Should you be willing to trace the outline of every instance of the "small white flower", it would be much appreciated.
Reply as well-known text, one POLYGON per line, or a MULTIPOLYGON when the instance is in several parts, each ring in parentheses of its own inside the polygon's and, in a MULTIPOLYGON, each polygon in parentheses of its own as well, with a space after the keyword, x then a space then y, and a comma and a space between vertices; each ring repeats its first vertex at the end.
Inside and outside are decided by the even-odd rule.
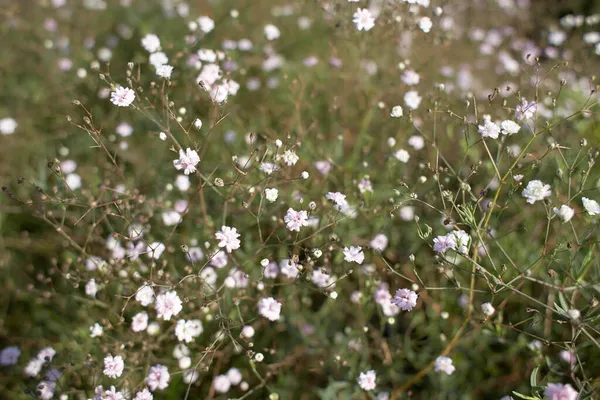
POLYGON ((127 107, 131 105, 135 99, 135 92, 129 88, 125 88, 119 85, 115 90, 111 92, 111 102, 115 105, 121 107, 127 107))
POLYGON ((264 27, 264 33, 267 40, 271 41, 276 39, 280 37, 280 31, 275 25, 269 24, 264 27))
POLYGON ((521 128, 518 124, 511 120, 503 120, 500 125, 501 129, 501 133, 504 135, 510 135, 515 134, 519 132, 521 128))
POLYGON ((104 358, 104 367, 103 374, 113 379, 121 376, 124 369, 124 362, 122 356, 116 356, 114 357, 110 355, 104 358))
POLYGON ((488 302, 481 304, 481 309, 484 314, 489 317, 495 313, 495 309, 492 305, 492 304, 488 302))
POLYGON ((281 303, 277 301, 274 298, 270 297, 268 298, 264 298, 260 300, 258 304, 259 314, 271 321, 275 321, 280 319, 281 303))
POLYGON ((394 157, 400 161, 404 163, 406 163, 408 162, 410 158, 410 154, 405 150, 404 149, 400 149, 394 153, 394 157))
POLYGON ((393 107, 390 113, 390 116, 394 118, 398 118, 403 116, 403 110, 401 106, 399 105, 397 105, 393 107))
POLYGON ((371 240, 370 245, 370 247, 377 250, 382 251, 388 246, 388 239, 386 235, 382 234, 378 234, 371 240))
POLYGON ((408 144, 416 150, 419 150, 423 148, 425 144, 425 142, 422 136, 416 135, 414 135, 409 138, 408 143, 408 144))
POLYGON ((179 149, 179 159, 174 160, 173 163, 174 167, 178 170, 184 170, 184 174, 187 175, 196 171, 196 167, 200 160, 198 153, 194 150, 187 148, 185 153, 183 149, 179 149))
POLYGON ((271 202, 273 202, 277 200, 278 196, 278 189, 272 188, 269 188, 265 189, 265 195, 267 200, 271 202))
POLYGON ((215 238, 219 241, 218 246, 222 248, 225 247, 226 251, 230 253, 234 250, 240 248, 240 239, 239 241, 240 234, 238 233, 236 228, 226 226, 222 226, 220 231, 215 232, 215 238))
POLYGON ((430 18, 428 17, 422 17, 419 21, 419 27, 423 32, 428 33, 429 33, 433 25, 433 24, 430 18))
POLYGON ((418 84, 420 80, 420 76, 419 75, 416 71, 412 70, 406 70, 403 74, 401 78, 402 80, 406 85, 413 86, 418 84))
POLYGON ((166 320, 170 320, 172 316, 176 315, 183 309, 181 300, 175 291, 171 291, 159 294, 156 299, 155 307, 159 318, 166 320))
POLYGON ((452 375, 452 374, 455 370, 455 368, 452 363, 452 359, 448 357, 442 356, 440 356, 435 360, 434 369, 437 372, 443 372, 447 374, 448 375, 452 375))
POLYGON ((94 338, 99 337, 103 335, 103 328, 99 323, 95 323, 94 325, 89 327, 90 333, 90 337, 94 338))
POLYGON ((153 34, 148 34, 143 37, 141 41, 142 47, 150 53, 153 53, 159 50, 160 50, 160 40, 157 35, 153 34))
POLYGON ((207 16, 202 16, 197 19, 198 26, 202 32, 207 33, 211 32, 214 29, 215 25, 214 21, 209 17, 207 16))
POLYGON ((600 215, 600 205, 597 201, 584 197, 583 196, 582 201, 583 206, 589 215, 592 216, 600 215))
POLYGON ((202 121, 198 118, 196 118, 193 123, 195 128, 198 130, 200 130, 201 129, 203 124, 202 125, 202 121))
POLYGON ((287 227, 290 231, 294 231, 299 232, 301 227, 308 225, 308 216, 307 212, 302 210, 300 211, 296 211, 291 208, 289 208, 284 218, 284 223, 285 221, 287 227))
POLYGON ((160 259, 161 255, 165 251, 166 247, 162 242, 153 242, 148 245, 146 249, 146 254, 147 252, 148 257, 155 259, 160 259))
POLYGON ((500 131, 500 127, 494 123, 489 120, 485 120, 483 124, 478 126, 478 131, 481 135, 483 137, 488 137, 493 139, 497 139, 499 136, 500 131))
POLYGON ((561 219, 565 222, 569 222, 572 218, 574 216, 575 210, 566 205, 563 205, 559 208, 553 207, 553 212, 561 219))
POLYGON ((364 260, 364 254, 360 246, 350 246, 349 248, 347 247, 344 248, 344 253, 345 261, 350 262, 355 262, 358 264, 362 264, 364 260))
POLYGON ((169 65, 165 64, 156 68, 156 72, 157 76, 168 79, 170 78, 173 70, 173 67, 169 65))
POLYGON ((416 110, 419 106, 422 100, 421 96, 418 95, 420 94, 416 91, 412 90, 407 92, 404 97, 404 101, 407 107, 411 109, 416 110))
POLYGON ((165 132, 160 132, 159 135, 160 140, 165 141, 167 138, 167 136, 165 132))
POLYGON ((360 374, 358 378, 358 383, 361 388, 362 389, 368 391, 374 390, 376 387, 376 374, 374 370, 371 370, 366 372, 360 373, 360 374))
POLYGON ((167 367, 160 364, 158 364, 150 368, 149 375, 145 379, 146 384, 151 391, 162 390, 168 387, 168 384, 170 377, 167 367))
POLYGON ((10 135, 14 133, 15 132, 18 125, 15 119, 8 117, 0 119, 0 134, 6 135, 10 135))
POLYGON ((296 153, 292 150, 286 150, 282 156, 281 155, 282 159, 286 165, 291 166, 296 164, 299 159, 299 158, 296 153))
POLYGON ((225 393, 229 391, 231 386, 231 382, 230 381, 227 377, 226 375, 218 375, 214 378, 213 383, 213 385, 215 392, 220 393, 225 393))
POLYGON ((533 204, 537 201, 540 201, 547 197, 551 196, 551 186, 546 184, 539 180, 533 180, 528 183, 526 187, 522 192, 522 196, 526 198, 528 203, 533 204))
POLYGON ((227 373, 226 375, 228 379, 232 385, 239 385, 242 381, 243 377, 242 374, 239 369, 235 368, 230 368, 227 373))
POLYGON ((407 289, 398 289, 393 298, 389 301, 398 307, 402 310, 407 311, 411 311, 416 305, 418 297, 417 293, 411 290, 407 289))
POLYGON ((98 287, 96 282, 95 279, 91 279, 86 283, 85 287, 85 291, 86 295, 91 297, 95 297, 98 290, 98 287))
POLYGON ((145 312, 140 312, 135 315, 132 319, 131 326, 131 328, 133 332, 141 332, 147 329, 148 325, 148 314, 145 312))
POLYGON ((168 64, 168 58, 164 52, 158 52, 152 53, 149 57, 149 63, 157 69, 161 66, 168 64))
POLYGON ((203 332, 203 323, 199 320, 189 320, 187 321, 182 319, 177 322, 175 330, 175 335, 179 341, 184 341, 187 343, 191 342, 203 332))
POLYGON ((457 248, 456 237, 451 233, 446 235, 435 238, 433 242, 434 243, 433 250, 440 253, 444 253, 448 250, 451 249, 455 250, 457 248))
POLYGON ((362 30, 367 31, 371 29, 375 26, 375 19, 371 13, 368 9, 364 9, 358 8, 356 12, 353 15, 353 22, 356 26, 357 30, 362 30))
POLYGON ((136 292, 135 299, 137 301, 143 306, 146 307, 152 303, 153 303, 154 299, 154 292, 151 286, 147 285, 145 285, 142 287, 136 292))

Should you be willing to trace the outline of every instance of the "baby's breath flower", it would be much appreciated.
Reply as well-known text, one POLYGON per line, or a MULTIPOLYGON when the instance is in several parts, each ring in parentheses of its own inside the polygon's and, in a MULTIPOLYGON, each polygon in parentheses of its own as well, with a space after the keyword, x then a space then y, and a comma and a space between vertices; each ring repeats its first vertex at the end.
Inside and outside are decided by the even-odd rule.
POLYGON ((368 370, 370 371, 360 373, 359 377, 358 378, 358 383, 362 390, 369 391, 376 389, 376 374, 374 370, 368 370))
POLYGON ((375 19, 369 10, 365 8, 365 9, 358 8, 356 12, 354 13, 353 18, 353 22, 356 26, 357 30, 362 30, 367 31, 371 29, 375 26, 375 19))
POLYGON ((111 102, 115 105, 121 107, 127 107, 131 105, 135 99, 135 92, 129 88, 125 88, 119 85, 111 94, 111 102))
POLYGON ((443 372, 447 374, 448 375, 452 375, 455 370, 455 367, 453 366, 452 359, 448 357, 444 356, 440 356, 435 360, 434 369, 437 372, 443 372))
POLYGON ((584 197, 582 197, 582 202, 583 206, 587 212, 590 216, 595 216, 600 215, 600 204, 596 201, 595 200, 584 197))
POLYGON ((545 184, 539 180, 533 180, 528 183, 526 188, 523 190, 522 195, 526 198, 528 203, 533 204, 537 201, 540 201, 552 194, 550 185, 545 184))

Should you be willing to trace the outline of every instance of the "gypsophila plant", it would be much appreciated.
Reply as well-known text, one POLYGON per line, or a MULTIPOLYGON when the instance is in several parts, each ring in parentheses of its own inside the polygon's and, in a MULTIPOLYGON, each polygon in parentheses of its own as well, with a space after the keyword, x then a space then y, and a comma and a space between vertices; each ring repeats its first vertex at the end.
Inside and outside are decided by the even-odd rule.
POLYGON ((1 232, 0 398, 124 400, 183 399, 593 399, 600 393, 600 273, 598 233, 600 218, 600 125, 595 72, 600 65, 600 14, 571 12, 527 0, 442 1, 418 0, 251 1, 115 0, 40 0, 33 2, 12 1, 0 13, 5 56, 0 58, 3 86, 0 120, 1 232))

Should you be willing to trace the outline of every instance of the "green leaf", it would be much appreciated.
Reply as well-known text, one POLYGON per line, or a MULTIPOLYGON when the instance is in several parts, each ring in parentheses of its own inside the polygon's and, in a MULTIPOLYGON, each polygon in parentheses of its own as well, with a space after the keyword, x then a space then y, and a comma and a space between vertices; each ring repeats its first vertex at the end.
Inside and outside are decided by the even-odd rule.
POLYGON ((588 252, 579 269, 579 271, 577 275, 577 282, 580 282, 583 278, 587 272, 592 263, 594 257, 595 244, 592 244, 590 247, 588 252))
POLYGON ((539 397, 530 396, 519 393, 519 392, 514 391, 511 393, 518 397, 522 399, 531 400, 540 400, 539 397))
POLYGON ((537 375, 539 368, 540 367, 537 367, 533 369, 533 370, 530 377, 530 384, 532 387, 537 386, 537 375))

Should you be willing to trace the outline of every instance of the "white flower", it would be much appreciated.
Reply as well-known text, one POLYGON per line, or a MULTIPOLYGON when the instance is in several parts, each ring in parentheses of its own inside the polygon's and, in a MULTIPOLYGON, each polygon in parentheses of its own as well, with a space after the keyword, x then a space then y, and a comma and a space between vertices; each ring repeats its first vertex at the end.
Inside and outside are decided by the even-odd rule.
POLYGON ((182 319, 177 322, 175 330, 175 335, 179 341, 184 341, 187 343, 191 342, 203 332, 203 323, 199 320, 189 320, 187 321, 182 319))
POLYGON ((179 159, 173 160, 174 167, 178 170, 184 170, 184 174, 187 175, 196 171, 196 167, 200 160, 198 153, 194 150, 187 148, 185 152, 181 148, 179 151, 179 159))
POLYGON ((537 110, 537 104, 533 101, 529 102, 525 99, 522 99, 522 104, 516 106, 515 110, 515 114, 518 120, 528 119, 532 119, 534 117, 537 110))
POLYGON ((440 253, 444 253, 448 250, 451 249, 455 250, 457 246, 456 237, 451 233, 446 235, 435 238, 433 242, 434 243, 433 250, 440 253))
MULTIPOLYGON (((289 278, 293 279, 297 277, 299 273, 298 264, 288 259, 285 259, 280 262, 279 268, 282 274, 289 278)), ((265 276, 270 277, 266 275, 267 270, 273 279, 277 276, 277 269, 273 267, 269 263, 269 268, 265 269, 265 276)))
POLYGON ((410 155, 406 150, 402 149, 400 149, 394 153, 394 157, 400 161, 404 163, 406 163, 409 161, 410 155))
POLYGON ((167 138, 167 136, 165 132, 160 132, 159 135, 160 140, 165 141, 167 138))
POLYGON ((150 53, 153 53, 159 50, 160 50, 160 40, 157 35, 153 34, 147 34, 142 38, 141 43, 143 48, 150 53))
POLYGON ((314 269, 311 275, 311 280, 316 286, 321 288, 325 287, 329 285, 331 276, 325 272, 324 272, 320 269, 314 269))
POLYGON ((407 107, 414 110, 418 108, 420 104, 422 99, 421 96, 419 96, 418 92, 413 90, 414 91, 409 91, 405 94, 404 99, 404 101, 407 107))
POLYGON ((500 131, 500 127, 494 123, 489 120, 484 120, 484 121, 483 125, 479 125, 478 127, 478 131, 481 135, 483 137, 489 137, 493 139, 497 139, 499 136, 500 131))
POLYGON ((368 391, 373 390, 376 388, 376 374, 374 370, 369 370, 369 371, 361 373, 360 374, 357 381, 358 381, 359 386, 364 390, 368 391))
POLYGON ((271 41, 276 39, 280 37, 280 31, 275 25, 269 24, 264 27, 264 33, 267 40, 271 41))
POLYGON ((227 376, 223 374, 216 376, 213 381, 213 386, 215 390, 215 392, 220 393, 224 393, 228 392, 231 386, 231 383, 227 376))
POLYGON ((145 379, 145 381, 150 390, 153 391, 158 390, 156 389, 162 390, 168 387, 168 383, 170 378, 170 375, 167 367, 160 364, 151 367, 148 375, 145 379))
POLYGON ((258 306, 259 314, 271 321, 276 321, 280 319, 281 304, 273 298, 269 297, 270 298, 264 298, 259 301, 258 306))
POLYGON ((425 144, 423 137, 418 135, 414 135, 409 138, 408 143, 408 144, 416 150, 419 150, 423 148, 425 144))
POLYGON ((228 379, 232 385, 236 385, 240 384, 243 378, 242 374, 239 369, 235 368, 230 368, 226 374, 228 379))
POLYGON ((164 65, 168 64, 168 58, 164 52, 159 52, 152 53, 149 57, 149 63, 157 69, 161 66, 164 65))
POLYGON ((360 246, 350 246, 349 248, 347 247, 344 248, 344 260, 348 262, 355 262, 358 264, 362 264, 364 260, 364 254, 360 246))
POLYGON ((296 211, 291 208, 289 208, 284 218, 284 223, 285 221, 287 227, 290 231, 294 231, 299 232, 301 227, 308 225, 308 216, 307 212, 302 210, 300 211, 296 211))
POLYGON ((103 374, 111 378, 116 378, 121 376, 124 369, 124 362, 122 356, 116 356, 114 357, 110 355, 104 358, 104 367, 103 374))
POLYGON ((17 363, 20 356, 21 352, 17 346, 10 346, 4 348, 0 353, 0 365, 5 366, 15 365, 17 363))
POLYGON ((454 231, 449 234, 453 235, 456 243, 456 248, 455 250, 461 254, 466 255, 468 252, 468 247, 471 239, 469 235, 469 234, 464 231, 460 230, 456 231, 454 231))
POLYGON ((483 313, 487 316, 490 316, 494 314, 495 310, 491 303, 487 302, 481 305, 481 309, 483 313))
POLYGON ((140 312, 135 315, 132 319, 131 325, 131 329, 135 332, 141 332, 147 329, 148 325, 148 314, 145 312, 140 312))
POLYGON ((598 202, 592 199, 589 199, 583 196, 582 201, 583 206, 590 216, 593 216, 600 215, 600 206, 598 202))
POLYGON ((519 132, 521 128, 518 124, 511 120, 505 120, 500 123, 501 133, 504 135, 510 135, 515 134, 519 132))
POLYGON ((95 337, 99 337, 103 335, 103 328, 99 323, 95 323, 94 325, 89 327, 90 333, 90 337, 95 338, 95 337))
POLYGON ((526 187, 523 191, 522 196, 526 198, 528 203, 533 204, 537 201, 540 201, 547 197, 551 196, 551 186, 546 184, 539 180, 533 180, 528 183, 526 187))
POLYGON ((111 92, 111 96, 110 101, 115 105, 121 107, 127 107, 132 104, 135 99, 135 93, 132 89, 119 86, 115 90, 111 92))
POLYGON ((390 116, 394 118, 398 118, 403 116, 403 110, 401 106, 399 105, 397 105, 393 107, 390 113, 390 116))
POLYGON ((347 205, 346 197, 347 196, 339 192, 328 192, 326 195, 326 199, 331 200, 337 205, 339 206, 343 206, 347 205))
POLYGON ((260 167, 261 171, 267 175, 270 175, 277 170, 277 166, 275 164, 271 163, 263 162, 265 163, 261 163, 260 167))
POLYGON ((226 251, 230 253, 234 250, 240 248, 240 240, 237 238, 241 236, 240 235, 235 228, 230 227, 226 226, 222 226, 221 230, 215 233, 215 238, 219 241, 218 246, 222 248, 225 247, 226 251))
POLYGON ((291 150, 286 150, 282 156, 281 155, 283 162, 289 166, 295 165, 299 159, 299 158, 295 152, 291 150))
POLYGON ((569 222, 572 218, 574 216, 575 210, 566 205, 563 205, 559 208, 554 207, 552 211, 564 221, 562 222, 569 222))
POLYGON ((579 397, 579 393, 569 384, 564 385, 562 384, 549 383, 544 393, 548 400, 577 400, 579 397))
POLYGON ((370 245, 370 247, 377 250, 382 251, 388 246, 388 239, 386 235, 382 234, 378 234, 371 240, 370 245))
MULTIPOLYGON (((129 124, 125 122, 121 122, 116 128, 116 132, 122 137, 130 137, 133 132, 133 127, 129 124)), ((67 173, 74 172, 72 171, 65 171, 63 168, 63 172, 67 173)))
POLYGON ((28 376, 33 377, 38 375, 42 368, 44 364, 44 360, 42 360, 37 357, 31 359, 24 369, 24 373, 28 376))
POLYGON ((7 135, 13 134, 15 132, 18 125, 15 119, 8 117, 0 119, 0 134, 7 135))
POLYGON ((80 188, 81 187, 81 183, 82 181, 80 175, 79 175, 75 173, 72 173, 67 175, 65 179, 66 183, 70 188, 72 190, 76 190, 80 188))
POLYGON ((203 124, 202 125, 202 121, 198 118, 196 118, 193 123, 195 128, 198 130, 200 130, 201 129, 203 124))
POLYGON ((136 395, 133 400, 153 400, 153 396, 151 392, 146 388, 144 388, 141 392, 137 392, 136 395))
POLYGON ((419 21, 419 27, 423 32, 428 33, 429 33, 433 25, 433 24, 430 18, 428 17, 422 17, 419 21))
POLYGON ((182 309, 182 302, 175 291, 170 291, 168 292, 159 294, 156 299, 156 303, 155 307, 159 318, 166 320, 170 320, 171 317, 178 314, 182 309))
POLYGON ((97 293, 98 289, 95 279, 91 279, 86 283, 85 287, 85 291, 86 295, 91 297, 95 297, 96 293, 97 293))
POLYGON ((412 70, 406 70, 403 74, 401 78, 402 80, 406 85, 413 86, 418 84, 420 80, 420 76, 419 75, 416 71, 412 70))
POLYGON ((173 67, 169 65, 165 64, 161 65, 156 68, 156 72, 157 76, 164 78, 170 78, 173 70, 173 67))
POLYGON ((398 289, 393 298, 389 301, 398 307, 402 310, 407 311, 411 311, 415 307, 418 298, 418 294, 412 290, 406 289, 398 289))
POLYGON ((273 202, 277 200, 278 196, 278 189, 272 188, 269 188, 265 189, 265 195, 267 200, 271 202, 273 202))
POLYGON ((434 369, 437 372, 443 372, 447 374, 448 375, 453 375, 451 374, 455 371, 455 367, 452 364, 452 359, 448 357, 442 356, 440 356, 435 360, 434 369))
POLYGON ((202 16, 197 19, 197 21, 198 25, 201 31, 205 33, 209 33, 210 32, 214 29, 215 25, 214 21, 209 17, 207 16, 202 16))
POLYGON ((162 242, 154 242, 150 244, 149 244, 146 249, 146 253, 150 258, 157 259, 155 260, 159 259, 166 248, 166 247, 162 242))
POLYGON ((147 285, 143 285, 137 292, 135 296, 135 300, 141 303, 141 305, 145 307, 151 304, 154 300, 154 292, 151 286, 147 285))
POLYGON ((362 30, 367 31, 371 29, 375 26, 375 18, 371 14, 371 13, 368 9, 364 9, 358 8, 356 12, 353 15, 353 22, 358 30, 362 30))

